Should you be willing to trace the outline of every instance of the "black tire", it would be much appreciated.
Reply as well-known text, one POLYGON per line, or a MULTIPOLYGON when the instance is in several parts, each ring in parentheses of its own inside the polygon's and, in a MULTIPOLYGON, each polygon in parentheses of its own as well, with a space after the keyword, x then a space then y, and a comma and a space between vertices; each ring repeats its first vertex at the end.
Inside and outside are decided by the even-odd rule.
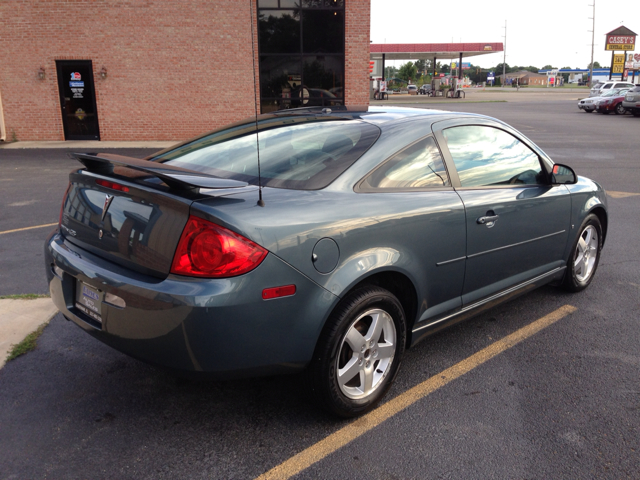
POLYGON ((622 115, 626 113, 626 110, 622 104, 623 103, 619 103, 615 108, 615 113, 618 115, 622 115))
POLYGON ((593 113, 594 111, 595 110, 591 110, 585 109, 585 111, 584 109, 585 113, 593 113))
POLYGON ((598 266, 602 245, 602 227, 599 218, 594 214, 589 214, 585 219, 579 229, 579 234, 573 244, 569 259, 567 263, 567 268, 562 286, 567 290, 573 292, 578 292, 583 290, 588 287, 594 276, 598 266), (591 238, 594 233, 598 236, 596 239, 591 238), (585 250, 585 242, 589 248, 585 250))
POLYGON ((635 117, 640 117, 640 110, 635 109, 632 111, 632 115, 635 117))
POLYGON ((331 412, 345 418, 359 416, 373 409, 386 394, 397 374, 405 348, 406 338, 406 324, 404 311, 398 299, 387 290, 373 286, 358 289, 347 296, 339 303, 330 316, 317 344, 312 361, 307 372, 309 387, 312 399, 331 412), (366 343, 359 352, 351 348, 351 343, 347 339, 347 333, 351 333, 366 343), (367 376, 367 371, 370 376, 372 389, 358 397, 358 388, 366 389, 362 379, 367 376), (341 385, 338 378, 340 367, 354 374, 353 378, 343 377, 347 380, 341 385), (378 335, 372 327, 374 316, 381 331, 378 335), (365 341, 370 332, 374 332, 370 342, 365 341), (391 357, 387 358, 391 351, 391 357))

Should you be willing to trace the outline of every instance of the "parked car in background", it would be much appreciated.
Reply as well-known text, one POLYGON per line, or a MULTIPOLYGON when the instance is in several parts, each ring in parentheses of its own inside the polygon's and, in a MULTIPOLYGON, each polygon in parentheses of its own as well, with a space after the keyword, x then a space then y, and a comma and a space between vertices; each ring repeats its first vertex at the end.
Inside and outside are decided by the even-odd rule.
POLYGON ((425 84, 421 86, 418 92, 419 94, 424 95, 431 95, 432 91, 432 86, 429 82, 429 84, 425 84))
POLYGON ((628 111, 632 113, 636 117, 640 116, 640 86, 636 86, 628 91, 625 96, 622 103, 623 107, 628 111))
POLYGON ((594 97, 599 96, 606 91, 611 89, 622 88, 632 88, 635 86, 633 83, 617 81, 609 81, 601 84, 597 84, 591 88, 590 97, 594 97))
POLYGON ((597 99, 596 105, 596 109, 599 113, 606 114, 613 112, 619 115, 627 112, 622 103, 625 94, 631 89, 623 88, 619 89, 611 90, 611 95, 605 94, 597 99))
POLYGON ((589 97, 579 100, 578 104, 578 108, 585 111, 587 113, 591 113, 595 111, 598 107, 599 101, 604 98, 608 98, 617 94, 622 89, 615 89, 611 90, 608 90, 600 96, 596 97, 589 97))
POLYGON ((417 95, 418 93, 418 87, 415 85, 409 85, 407 86, 408 94, 411 95, 417 95))
POLYGON ((586 289, 594 277, 607 232, 607 198, 600 185, 555 162, 527 138, 504 122, 480 115, 422 109, 372 108, 363 110, 337 106, 287 110, 250 118, 156 153, 145 160, 104 153, 73 154, 82 165, 70 173, 57 227, 46 239, 44 260, 51 298, 63 315, 95 338, 135 358, 187 375, 224 378, 305 372, 313 398, 336 415, 352 418, 377 406, 395 379, 405 350, 438 331, 542 285, 555 283, 574 293, 586 289))
POLYGON ((301 107, 324 106, 342 105, 342 100, 338 98, 334 94, 327 90, 314 88, 309 88, 302 85, 291 90, 291 104, 294 108, 301 107))

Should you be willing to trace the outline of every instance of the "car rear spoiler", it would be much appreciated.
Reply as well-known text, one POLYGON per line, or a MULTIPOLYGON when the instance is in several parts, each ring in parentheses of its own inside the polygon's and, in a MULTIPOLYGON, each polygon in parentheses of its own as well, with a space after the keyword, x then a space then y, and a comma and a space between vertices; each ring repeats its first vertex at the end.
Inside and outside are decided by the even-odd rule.
POLYGON ((190 190, 202 188, 207 189, 226 189, 248 187, 249 183, 230 179, 226 179, 179 167, 119 155, 100 153, 70 153, 71 158, 77 159, 86 167, 89 172, 108 175, 113 173, 115 166, 121 166, 152 175, 161 179, 173 190, 190 190))

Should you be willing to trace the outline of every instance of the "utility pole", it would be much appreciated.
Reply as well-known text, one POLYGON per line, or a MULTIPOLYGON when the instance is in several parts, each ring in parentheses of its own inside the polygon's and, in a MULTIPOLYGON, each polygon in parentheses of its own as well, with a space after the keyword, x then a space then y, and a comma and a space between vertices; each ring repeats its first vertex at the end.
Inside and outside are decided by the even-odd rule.
POLYGON ((594 53, 594 46, 595 24, 595 0, 593 0, 593 16, 588 18, 593 20, 592 28, 591 33, 592 31, 591 57, 589 81, 589 87, 591 88, 593 85, 593 75, 594 53))
POLYGON ((507 20, 505 20, 504 35, 503 64, 503 75, 501 85, 503 88, 506 83, 506 57, 507 35, 507 20))

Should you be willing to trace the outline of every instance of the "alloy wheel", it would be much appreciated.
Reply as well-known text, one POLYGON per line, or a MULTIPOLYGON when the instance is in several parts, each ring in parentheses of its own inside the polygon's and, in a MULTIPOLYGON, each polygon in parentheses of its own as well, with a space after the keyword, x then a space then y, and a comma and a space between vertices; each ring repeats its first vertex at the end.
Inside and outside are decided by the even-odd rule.
POLYGON ((341 391, 345 396, 351 399, 361 399, 370 396, 383 382, 390 370, 396 351, 396 327, 390 314, 381 309, 372 309, 362 314, 351 324, 342 340, 336 362, 338 384, 341 391))
POLYGON ((598 236, 598 232, 593 225, 588 225, 583 231, 578 241, 576 248, 574 260, 574 269, 575 275, 578 281, 585 282, 593 273, 596 262, 599 243, 598 236))

